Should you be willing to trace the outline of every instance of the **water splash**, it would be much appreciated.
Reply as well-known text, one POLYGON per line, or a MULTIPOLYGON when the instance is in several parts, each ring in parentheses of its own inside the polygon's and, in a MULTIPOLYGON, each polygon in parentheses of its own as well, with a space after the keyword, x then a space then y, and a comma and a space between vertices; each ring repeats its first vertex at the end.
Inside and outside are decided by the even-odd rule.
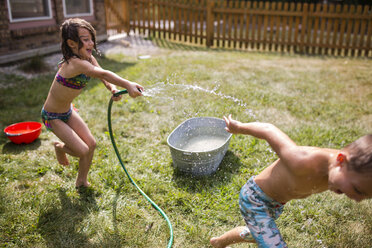
MULTIPOLYGON (((177 102, 175 97, 169 96, 169 88, 171 87, 173 91, 177 92, 178 91, 186 91, 190 90, 203 92, 205 93, 214 95, 222 99, 225 99, 233 102, 239 106, 245 108, 245 112, 249 118, 253 121, 259 121, 257 117, 253 112, 253 110, 248 108, 246 103, 242 100, 232 96, 224 94, 218 91, 220 84, 216 83, 216 86, 211 90, 195 85, 181 84, 177 84, 173 82, 178 79, 178 74, 173 74, 168 78, 167 77, 166 82, 159 82, 146 89, 143 93, 143 96, 162 99, 168 101, 173 101, 177 102), (173 80, 170 78, 176 78, 173 80)), ((271 154, 275 153, 270 146, 266 141, 265 146, 267 147, 266 151, 271 154)), ((198 116, 198 112, 194 113, 193 112, 193 116, 198 116)), ((188 113, 184 112, 184 116, 188 116, 188 113)))
POLYGON ((145 89, 142 93, 143 96, 148 97, 159 98, 169 100, 173 100, 173 97, 167 96, 167 95, 169 91, 165 86, 167 84, 162 83, 158 83, 152 86, 153 87, 145 88, 145 89))
POLYGON ((257 121, 257 116, 254 114, 252 109, 247 108, 247 104, 242 100, 232 96, 226 95, 218 91, 219 85, 218 83, 212 90, 206 89, 196 85, 178 84, 170 82, 168 78, 166 82, 161 82, 157 83, 150 88, 146 88, 144 92, 143 91, 143 96, 160 98, 168 100, 175 100, 172 96, 167 96, 169 92, 169 86, 176 90, 182 91, 186 91, 190 90, 203 92, 214 95, 222 99, 230 100, 239 106, 244 107, 246 112, 253 120, 257 121))

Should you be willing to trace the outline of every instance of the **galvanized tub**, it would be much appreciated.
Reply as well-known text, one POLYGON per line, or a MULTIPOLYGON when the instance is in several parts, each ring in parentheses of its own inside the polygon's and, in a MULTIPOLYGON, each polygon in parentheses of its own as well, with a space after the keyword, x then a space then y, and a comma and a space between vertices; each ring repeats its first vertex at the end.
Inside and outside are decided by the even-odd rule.
POLYGON ((186 120, 182 123, 168 136, 167 140, 173 161, 173 166, 177 169, 183 172, 190 173, 196 176, 203 176, 212 174, 217 170, 228 148, 232 134, 227 132, 225 129, 226 125, 224 120, 222 119, 210 117, 197 117, 186 120))

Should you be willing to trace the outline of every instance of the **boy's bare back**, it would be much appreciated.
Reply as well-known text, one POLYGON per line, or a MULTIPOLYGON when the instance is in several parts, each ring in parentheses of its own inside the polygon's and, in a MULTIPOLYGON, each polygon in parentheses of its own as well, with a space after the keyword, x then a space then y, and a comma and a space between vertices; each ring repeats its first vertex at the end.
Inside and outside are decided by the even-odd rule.
POLYGON ((315 193, 319 193, 328 190, 328 170, 331 162, 338 152, 337 150, 322 149, 314 147, 295 146, 291 148, 291 153, 287 154, 285 152, 285 159, 280 158, 272 164, 264 169, 260 174, 256 176, 255 181, 266 194, 277 201, 283 203, 285 203, 293 199, 305 198, 315 193))
MULTIPOLYGON (((283 132, 272 124, 256 122, 248 123, 242 123, 232 119, 231 115, 228 117, 224 117, 226 124, 226 130, 231 133, 249 135, 266 140, 280 158, 269 166, 264 169, 260 174, 255 177, 255 181, 260 188, 269 196, 278 202, 285 203, 293 199, 305 198, 313 194, 322 192, 329 189, 339 194, 344 194, 350 198, 359 201, 372 197, 372 182, 370 174, 358 173, 347 167, 348 161, 353 155, 349 154, 347 149, 338 150, 334 149, 302 146, 297 145, 283 132)), ((371 156, 371 135, 368 135, 364 150, 367 156, 371 156)))

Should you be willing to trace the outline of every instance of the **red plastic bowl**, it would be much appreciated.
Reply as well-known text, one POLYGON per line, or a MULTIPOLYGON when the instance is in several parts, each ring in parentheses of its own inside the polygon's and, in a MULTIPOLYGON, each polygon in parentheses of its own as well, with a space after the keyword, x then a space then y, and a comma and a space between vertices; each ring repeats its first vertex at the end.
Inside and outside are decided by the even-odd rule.
POLYGON ((32 142, 38 138, 41 132, 42 126, 42 124, 38 122, 19 122, 21 123, 16 123, 9 126, 4 129, 4 131, 8 138, 13 142, 17 144, 25 143, 27 144, 32 142))

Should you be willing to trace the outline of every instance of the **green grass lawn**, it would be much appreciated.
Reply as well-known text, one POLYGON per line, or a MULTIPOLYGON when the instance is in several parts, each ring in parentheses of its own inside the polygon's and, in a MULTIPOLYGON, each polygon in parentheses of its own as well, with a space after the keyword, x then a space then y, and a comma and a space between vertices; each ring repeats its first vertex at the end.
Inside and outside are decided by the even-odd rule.
MULTIPOLYGON (((214 175, 202 178, 194 178, 175 171, 166 139, 175 127, 188 118, 204 116, 220 117, 229 114, 241 121, 260 121, 273 123, 283 130, 298 144, 334 148, 340 148, 365 134, 372 132, 372 60, 361 59, 308 57, 304 56, 212 50, 170 44, 146 61, 120 54, 100 59, 100 65, 144 86, 149 96, 132 100, 127 95, 113 105, 112 122, 117 144, 129 172, 140 187, 166 212, 174 228, 174 247, 209 247, 209 238, 244 223, 238 205, 238 194, 241 187, 250 176, 258 173, 277 158, 265 142, 248 136, 233 136, 227 153, 219 169, 214 175)), ((111 146, 106 119, 110 94, 98 80, 93 80, 74 103, 91 129, 98 143, 89 177, 93 189, 78 193, 74 188, 78 161, 70 158, 71 165, 64 168, 57 163, 52 143, 56 138, 44 129, 38 140, 28 145, 11 144, 4 135, 0 135, 0 247, 167 247, 169 232, 165 221, 136 190, 126 177, 111 146)), ((358 204, 344 197, 328 192, 289 202, 277 223, 289 247, 369 247, 372 243, 372 200, 364 201, 358 204)), ((40 121, 40 111, 55 72, 29 80, 17 75, 0 75, 0 86, 11 82, 12 86, 0 88, 0 126, 2 130, 9 124, 22 121, 40 121)), ((245 244, 233 247, 256 247, 245 244)))

